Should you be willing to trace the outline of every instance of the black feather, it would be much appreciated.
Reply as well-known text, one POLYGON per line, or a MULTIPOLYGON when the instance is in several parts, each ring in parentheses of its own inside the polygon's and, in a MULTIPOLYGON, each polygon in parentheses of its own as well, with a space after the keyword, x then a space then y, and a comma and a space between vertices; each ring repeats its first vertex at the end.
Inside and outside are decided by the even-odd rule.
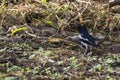
POLYGON ((89 33, 86 27, 87 26, 80 26, 82 25, 78 26, 79 35, 80 41, 86 45, 97 46, 96 43, 96 39, 91 35, 89 33))

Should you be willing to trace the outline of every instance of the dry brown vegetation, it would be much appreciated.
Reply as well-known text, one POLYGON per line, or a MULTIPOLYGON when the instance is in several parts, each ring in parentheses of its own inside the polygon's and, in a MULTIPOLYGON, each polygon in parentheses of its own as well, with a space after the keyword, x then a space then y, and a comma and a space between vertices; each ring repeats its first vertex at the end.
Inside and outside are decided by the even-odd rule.
POLYGON ((2 0, 0 3, 0 80, 119 80, 120 78, 120 21, 120 6, 118 5, 108 8, 109 7, 104 8, 104 5, 108 3, 108 0, 46 0, 2 0), (67 39, 73 36, 78 35, 77 27, 81 22, 86 25, 90 33, 93 33, 94 36, 105 36, 105 41, 100 44, 98 48, 95 48, 92 50, 88 52, 93 54, 87 56, 83 55, 84 51, 81 44, 77 44, 67 39))

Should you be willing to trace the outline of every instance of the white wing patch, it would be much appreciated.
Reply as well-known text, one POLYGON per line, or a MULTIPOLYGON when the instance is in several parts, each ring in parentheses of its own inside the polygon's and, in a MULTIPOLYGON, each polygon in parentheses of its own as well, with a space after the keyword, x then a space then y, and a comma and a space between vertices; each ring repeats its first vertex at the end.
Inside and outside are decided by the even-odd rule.
POLYGON ((82 35, 79 35, 79 38, 88 42, 91 44, 95 44, 89 40, 88 40, 87 36, 86 38, 82 37, 82 35))
POLYGON ((83 38, 80 34, 79 37, 79 38, 85 40, 89 42, 87 38, 83 38))

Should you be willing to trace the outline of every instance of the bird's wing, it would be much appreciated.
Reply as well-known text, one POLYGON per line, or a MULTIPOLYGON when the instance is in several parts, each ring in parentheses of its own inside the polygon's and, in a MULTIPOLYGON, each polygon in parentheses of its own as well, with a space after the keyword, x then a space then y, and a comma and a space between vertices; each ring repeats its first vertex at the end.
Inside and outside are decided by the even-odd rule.
POLYGON ((96 39, 92 36, 90 35, 86 38, 88 38, 89 43, 91 43, 91 45, 96 46, 96 39))
POLYGON ((95 38, 90 35, 83 35, 79 36, 81 41, 82 41, 87 44, 94 46, 96 46, 95 39, 95 38))

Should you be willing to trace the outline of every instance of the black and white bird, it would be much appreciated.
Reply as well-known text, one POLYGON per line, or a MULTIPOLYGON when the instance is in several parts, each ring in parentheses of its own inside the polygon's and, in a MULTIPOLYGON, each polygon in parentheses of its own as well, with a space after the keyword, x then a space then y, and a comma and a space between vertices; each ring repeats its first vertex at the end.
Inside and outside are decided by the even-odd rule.
POLYGON ((92 46, 93 48, 93 46, 96 47, 97 47, 96 40, 92 35, 90 35, 86 27, 86 26, 81 25, 79 26, 78 27, 79 35, 79 39, 81 43, 85 46, 87 52, 89 46, 92 46))
MULTIPOLYGON (((82 25, 80 25, 76 28, 78 28, 79 34, 76 36, 72 36, 70 39, 71 41, 78 44, 78 46, 82 48, 79 44, 80 44, 80 43, 84 45, 85 49, 84 55, 85 54, 89 51, 87 50, 91 50, 94 46, 95 48, 98 47, 101 43, 101 42, 105 41, 105 39, 106 37, 99 33, 96 33, 95 36, 93 36, 90 34, 89 33, 86 26, 82 25)), ((107 38, 107 40, 108 40, 108 39, 107 38)))

